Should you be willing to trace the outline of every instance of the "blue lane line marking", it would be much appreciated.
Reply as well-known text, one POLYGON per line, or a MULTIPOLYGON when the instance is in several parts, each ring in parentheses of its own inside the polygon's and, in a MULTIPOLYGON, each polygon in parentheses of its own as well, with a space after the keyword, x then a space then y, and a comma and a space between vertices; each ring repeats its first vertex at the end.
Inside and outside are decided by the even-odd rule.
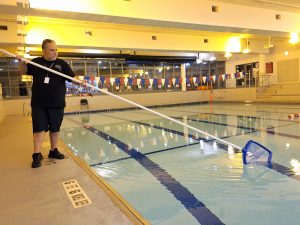
MULTIPOLYGON (((291 168, 284 166, 275 162, 272 162, 272 168, 269 168, 281 174, 297 180, 300 181, 300 176, 295 173, 291 168)), ((173 133, 181 136, 185 135, 181 132, 174 130, 162 127, 156 125, 152 125, 150 124, 137 121, 133 121, 124 119, 125 118, 119 118, 114 116, 110 116, 106 115, 109 117, 120 119, 130 122, 146 126, 151 127, 173 133)), ((227 146, 221 143, 218 143, 219 148, 225 151, 227 151, 227 146)), ((249 131, 244 133, 244 134, 256 132, 257 130, 253 128, 248 128, 249 131)), ((189 134, 189 137, 194 139, 194 140, 198 140, 194 138, 194 135, 189 134)), ((165 150, 159 150, 154 153, 156 153, 164 151, 167 151, 168 149, 163 149, 165 150)), ((225 136, 227 137, 222 137, 222 139, 230 137, 233 137, 231 136, 225 136)), ((227 126, 225 125, 227 124, 219 124, 217 125, 227 126)), ((247 129, 246 127, 239 127, 237 128, 242 128, 247 129)), ((197 139, 200 140, 204 140, 201 138, 197 139)), ((105 164, 110 162, 106 162, 102 164, 105 164)), ((197 122, 201 122, 199 121, 195 120, 197 122)), ((270 133, 270 134, 274 135, 275 134, 270 133)), ((233 126, 231 125, 227 125, 228 126, 233 126)), ((179 146, 180 148, 183 146, 179 146)), ((151 153, 147 153, 145 154, 149 154, 151 153)), ((173 148, 170 149, 171 151, 173 148)), ((209 140, 212 141, 214 140, 209 140)))
MULTIPOLYGON (((269 113, 280 114, 289 114, 289 112, 280 112, 268 111, 258 110, 254 112, 257 113, 266 113, 271 114, 269 113)), ((176 110, 172 110, 165 108, 162 109, 165 110, 170 111, 187 112, 193 112, 193 111, 176 110)), ((239 112, 244 111, 249 112, 249 110, 242 110, 238 109, 240 110, 226 109, 234 112, 239 112)), ((299 108, 288 108, 282 107, 279 109, 292 109, 290 110, 294 109, 299 110, 299 108)), ((208 109, 206 110, 211 110, 211 108, 201 108, 201 110, 208 109)), ((223 115, 229 116, 231 115, 224 114, 223 115)), ((279 120, 282 121, 287 121, 285 120, 279 120)), ((206 113, 209 114, 213 114, 211 113, 206 113)), ((260 117, 256 117, 254 118, 258 118, 260 117)), ((267 120, 271 120, 273 119, 269 119, 267 120)), ((196 113, 197 113, 199 112, 194 112, 196 113)), ((214 114, 217 115, 219 114, 214 114)), ((222 115, 221 113, 220 115, 222 115)))
MULTIPOLYGON (((198 122, 212 124, 217 125, 230 127, 234 127, 242 129, 249 130, 252 132, 260 131, 260 130, 253 128, 251 128, 243 126, 239 126, 227 124, 217 122, 207 121, 208 120, 193 119, 187 118, 187 120, 190 120, 194 122, 198 122)), ((172 118, 180 120, 182 120, 182 118, 180 117, 170 117, 172 118)), ((189 115, 192 116, 196 116, 194 115, 189 115)), ((117 118, 119 119, 120 119, 122 118, 117 118)), ((109 116, 112 117, 114 116, 109 116)), ((145 112, 144 114, 146 114, 145 112)), ((116 118, 118 117, 114 117, 116 118)), ((124 118, 123 120, 125 120, 124 118)))
MULTIPOLYGON (((300 176, 296 175, 294 171, 288 167, 282 165, 275 162, 272 162, 272 168, 270 168, 284 175, 300 181, 300 176)), ((169 129, 164 128, 159 126, 153 126, 154 128, 168 131, 169 132, 177 133, 178 135, 182 135, 183 137, 183 133, 169 129)), ((223 150, 227 151, 227 146, 221 143, 218 143, 219 148, 223 150)), ((146 126, 150 126, 152 125, 136 121, 129 121, 131 122, 146 126)), ((250 130, 248 127, 249 131, 244 133, 244 134, 256 132, 257 130, 251 128, 250 130)), ((229 136, 225 137, 222 137, 222 139, 224 138, 228 138, 229 136)), ((220 125, 224 125, 225 127, 225 123, 220 125)), ((241 128, 243 127, 239 127, 237 128, 241 128)), ((192 137, 193 139, 193 134, 192 137)), ((211 139, 210 141, 212 141, 211 139)))
POLYGON ((200 201, 185 187, 177 181, 169 174, 157 164, 148 158, 148 157, 134 149, 129 149, 128 145, 113 137, 103 132, 92 127, 87 127, 86 129, 106 140, 108 138, 113 143, 120 149, 129 155, 144 167, 148 171, 164 186, 170 191, 177 200, 181 202, 184 206, 194 217, 201 225, 220 225, 225 224, 215 215, 200 201))
MULTIPOLYGON (((262 129, 256 129, 256 131, 264 132, 270 134, 274 135, 275 134, 279 136, 287 137, 291 138, 298 139, 300 138, 300 136, 288 134, 281 133, 277 132, 276 134, 274 130, 271 130, 275 128, 276 127, 268 127, 270 128, 262 129)), ((201 113, 201 114, 216 115, 227 116, 231 116, 241 118, 253 118, 257 120, 261 120, 260 119, 259 117, 250 116, 246 116, 236 115, 238 116, 222 114, 206 113, 201 113)), ((196 122, 209 123, 217 125, 228 126, 232 127, 233 125, 228 124, 225 124, 207 121, 207 120, 192 119, 188 119, 196 122)), ((277 127, 281 127, 297 124, 299 123, 296 121, 284 120, 280 119, 274 120, 276 119, 266 119, 264 120, 278 121, 289 122, 289 124, 286 124, 278 126, 277 127)), ((236 126, 234 125, 234 127, 235 127, 243 129, 255 129, 242 126, 236 126)), ((164 111, 181 112, 190 112, 190 111, 169 110, 168 109, 164 111)), ((198 116, 199 114, 198 112, 198 114, 190 115, 188 116, 198 116)), ((177 119, 181 119, 183 118, 177 117, 171 117, 177 119)), ((148 113, 142 113, 145 114, 150 114, 148 113)), ((195 113, 196 112, 191 112, 193 113, 195 113)))
MULTIPOLYGON (((272 128, 267 128, 267 130, 263 132, 269 133, 268 134, 280 136, 285 137, 296 139, 299 139, 300 137, 300 136, 296 135, 288 134, 284 133, 276 132, 272 129, 274 129, 274 127, 270 127, 272 128)), ((286 126, 284 125, 280 126, 276 127, 276 128, 286 126)))
MULTIPOLYGON (((233 117, 244 118, 251 118, 251 119, 253 118, 257 120, 261 120, 261 118, 260 117, 252 116, 233 115, 224 114, 220 113, 211 113, 205 112, 201 113, 193 111, 178 110, 162 109, 162 110, 166 111, 179 112, 192 113, 196 113, 196 115, 213 115, 224 116, 229 117, 229 116, 233 117)), ((264 120, 275 121, 289 122, 293 122, 295 121, 280 119, 278 119, 264 118, 264 120)))
MULTIPOLYGON (((231 125, 217 122, 213 122, 204 120, 192 119, 188 118, 187 120, 190 120, 194 122, 208 123, 209 124, 218 125, 230 127, 234 127, 242 129, 249 130, 252 132, 254 132, 258 131, 257 129, 253 128, 246 127, 242 126, 231 125)), ((171 118, 182 120, 182 118, 178 117, 173 117, 171 118)))
MULTIPOLYGON (((243 126, 238 126, 227 124, 215 122, 212 122, 204 120, 192 119, 187 119, 194 122, 198 122, 212 124, 217 125, 230 127, 234 127, 247 130, 250 130, 251 133, 256 132, 256 131, 263 132, 273 135, 281 136, 286 137, 297 139, 299 139, 300 137, 300 136, 288 134, 282 133, 277 132, 277 134, 274 130, 274 128, 277 128, 292 125, 295 123, 291 124, 285 124, 275 127, 271 127, 264 129, 260 129, 250 128, 243 126)), ((171 118, 178 119, 182 120, 182 118, 178 117, 173 117, 171 118)))
MULTIPOLYGON (((195 143, 187 144, 183 145, 174 147, 165 149, 157 150, 152 152, 146 153, 144 153, 144 155, 148 155, 155 154, 167 151, 175 150, 181 148, 193 145, 199 145, 199 142, 195 143)), ((124 157, 119 159, 103 162, 92 164, 88 165, 90 166, 94 166, 92 167, 96 166, 103 165, 116 162, 125 160, 130 159, 132 159, 132 157, 124 157)))
MULTIPOLYGON (((141 122, 128 120, 122 118, 122 121, 123 120, 133 123, 146 126, 148 127, 152 127, 157 129, 166 131, 170 133, 176 134, 182 136, 184 136, 184 133, 182 132, 159 126, 141 122)), ((155 151, 143 154, 146 155, 154 154, 166 151, 174 150, 180 148, 197 144, 199 144, 199 142, 195 143, 191 143, 183 145, 165 149, 155 151)), ((103 162, 92 164, 89 166, 105 165, 103 164, 111 163, 128 159, 130 159, 130 157, 126 157, 118 159, 104 162, 103 162)), ((215 140, 213 139, 207 140, 204 138, 199 137, 197 138, 193 135, 192 134, 188 134, 188 137, 193 139, 197 141, 202 140, 205 142, 211 142, 215 140)), ((227 146, 221 143, 219 143, 218 146, 222 149, 226 151, 227 151, 227 146)), ((256 132, 256 130, 250 130, 252 131, 244 132, 244 134, 255 132, 256 132)), ((121 119, 121 118, 120 118, 113 116, 105 116, 118 119, 121 119)), ((234 136, 225 136, 221 139, 232 137, 234 136)))

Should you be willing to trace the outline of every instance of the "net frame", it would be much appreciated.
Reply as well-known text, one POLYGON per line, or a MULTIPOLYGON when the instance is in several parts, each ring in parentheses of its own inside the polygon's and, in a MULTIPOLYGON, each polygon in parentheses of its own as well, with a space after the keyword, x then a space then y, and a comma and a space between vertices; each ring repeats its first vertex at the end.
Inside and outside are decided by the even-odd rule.
POLYGON ((243 164, 250 164, 263 165, 263 164, 270 168, 272 168, 272 151, 271 151, 267 148, 257 142, 253 141, 254 140, 249 140, 246 144, 244 148, 242 149, 243 159, 243 164), (254 154, 253 155, 250 151, 252 145, 254 145, 258 146, 261 150, 262 151, 256 151, 256 149, 254 154), (258 160, 265 155, 264 154, 264 153, 268 153, 267 158, 265 161, 265 162, 258 160), (257 159, 257 161, 252 161, 253 159, 257 159))

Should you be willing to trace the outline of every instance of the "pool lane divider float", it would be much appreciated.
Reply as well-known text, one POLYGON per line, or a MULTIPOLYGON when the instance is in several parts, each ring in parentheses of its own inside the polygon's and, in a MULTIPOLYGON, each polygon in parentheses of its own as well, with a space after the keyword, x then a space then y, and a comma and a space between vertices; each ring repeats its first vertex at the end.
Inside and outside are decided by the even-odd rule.
POLYGON ((289 114, 288 117, 289 120, 300 119, 300 113, 296 113, 292 114, 289 114))
MULTIPOLYGON (((219 138, 204 131, 198 129, 194 127, 182 122, 163 114, 132 101, 114 94, 110 92, 106 91, 87 83, 84 83, 85 86, 92 88, 113 97, 147 111, 159 116, 163 118, 174 122, 197 132, 203 134, 207 137, 213 138, 215 140, 228 146, 228 151, 233 151, 233 149, 240 151, 244 154, 246 154, 244 164, 256 164, 256 162, 259 164, 263 164, 263 159, 268 159, 270 158, 265 156, 264 151, 268 152, 266 153, 272 152, 256 142, 249 140, 244 148, 219 138)), ((74 78, 62 73, 49 68, 31 61, 27 59, 19 57, 22 62, 28 63, 40 68, 48 71, 77 83, 82 84, 82 81, 74 78)), ((16 58, 16 55, 7 51, 3 49, 0 49, 3 54, 16 58)), ((269 160, 265 161, 266 166, 270 167, 269 160)), ((272 159, 272 154, 271 157, 272 159)))

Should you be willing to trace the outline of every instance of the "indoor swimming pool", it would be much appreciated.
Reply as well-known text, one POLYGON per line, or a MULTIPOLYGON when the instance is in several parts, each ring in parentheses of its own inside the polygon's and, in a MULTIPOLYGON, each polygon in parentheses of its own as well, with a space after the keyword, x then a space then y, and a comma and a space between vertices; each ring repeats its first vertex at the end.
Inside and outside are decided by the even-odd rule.
POLYGON ((61 132, 61 138, 76 156, 85 162, 108 183, 146 219, 152 224, 167 225, 221 224, 232 225, 298 225, 300 217, 300 138, 300 119, 288 119, 289 114, 300 113, 300 105, 251 104, 223 103, 221 104, 199 104, 154 108, 154 110, 201 130, 205 132, 202 134, 140 109, 118 111, 75 114, 65 116, 61 132), (211 134, 243 148, 249 139, 256 141, 273 151, 272 168, 260 165, 243 165, 242 153, 229 151, 227 146, 208 137, 205 133, 211 134))

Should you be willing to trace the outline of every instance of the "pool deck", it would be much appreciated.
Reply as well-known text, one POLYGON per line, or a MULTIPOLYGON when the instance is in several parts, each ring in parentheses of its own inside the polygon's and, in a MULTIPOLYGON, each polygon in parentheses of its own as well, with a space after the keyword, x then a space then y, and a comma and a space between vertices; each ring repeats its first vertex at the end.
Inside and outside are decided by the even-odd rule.
POLYGON ((34 169, 31 168, 33 144, 32 139, 31 122, 30 117, 18 116, 7 116, 0 124, 0 144, 1 148, 0 167, 1 178, 0 195, 0 224, 5 225, 75 225, 116 225, 143 224, 127 215, 107 194, 106 188, 101 188, 95 179, 72 157, 70 157, 70 152, 64 150, 65 146, 60 146, 61 151, 66 154, 66 159, 62 160, 51 160, 47 158, 49 147, 49 140, 46 139, 43 145, 43 153, 44 158, 42 167, 34 169), (92 203, 78 208, 74 208, 63 186, 63 182, 73 179, 76 179, 92 203))

